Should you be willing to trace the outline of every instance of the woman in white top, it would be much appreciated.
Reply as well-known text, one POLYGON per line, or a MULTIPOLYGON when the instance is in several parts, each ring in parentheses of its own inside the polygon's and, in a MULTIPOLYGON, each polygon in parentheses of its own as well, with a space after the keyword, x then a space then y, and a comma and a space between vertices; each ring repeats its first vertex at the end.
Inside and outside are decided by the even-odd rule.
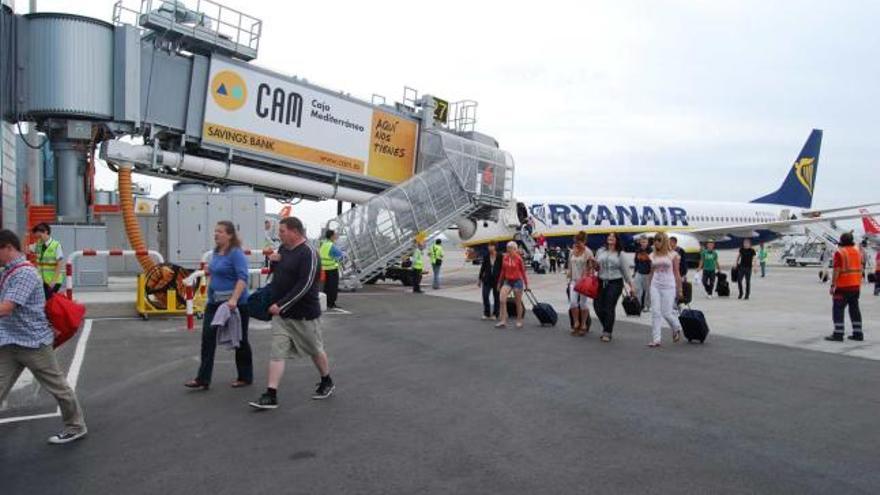
POLYGON ((680 260, 678 254, 670 249, 668 237, 665 233, 658 233, 654 238, 654 250, 651 256, 652 266, 649 278, 652 306, 652 339, 648 347, 655 348, 660 346, 661 338, 661 327, 664 319, 673 328, 673 342, 679 342, 681 334, 681 325, 674 311, 676 297, 682 297, 682 282, 679 269, 680 260))
POLYGON ((587 247, 587 234, 582 231, 576 235, 574 246, 570 255, 569 268, 567 272, 569 284, 568 288, 572 329, 571 336, 583 336, 589 332, 590 322, 589 306, 587 296, 580 294, 574 290, 575 286, 581 278, 595 270, 595 260, 592 253, 587 247))

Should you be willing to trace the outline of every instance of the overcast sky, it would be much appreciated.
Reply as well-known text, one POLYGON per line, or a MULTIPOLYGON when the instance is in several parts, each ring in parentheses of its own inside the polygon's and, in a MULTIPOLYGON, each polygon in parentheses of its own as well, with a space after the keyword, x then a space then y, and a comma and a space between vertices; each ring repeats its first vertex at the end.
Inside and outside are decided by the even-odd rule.
MULTIPOLYGON (((494 136, 516 161, 516 195, 621 196, 746 201, 777 189, 812 127, 825 130, 813 207, 878 201, 878 129, 880 74, 876 50, 880 45, 880 1, 603 1, 484 2, 451 0, 440 2, 300 2, 228 0, 222 3, 264 20, 258 65, 369 100, 373 92, 399 102, 405 85, 450 100, 471 99, 479 101, 477 130, 494 136)), ((39 10, 71 12, 111 20, 113 1, 94 0, 78 2, 39 0, 39 10)), ((314 228, 328 218, 336 204, 295 208, 314 228)), ((98 185, 115 188, 115 176, 105 170, 98 185)))

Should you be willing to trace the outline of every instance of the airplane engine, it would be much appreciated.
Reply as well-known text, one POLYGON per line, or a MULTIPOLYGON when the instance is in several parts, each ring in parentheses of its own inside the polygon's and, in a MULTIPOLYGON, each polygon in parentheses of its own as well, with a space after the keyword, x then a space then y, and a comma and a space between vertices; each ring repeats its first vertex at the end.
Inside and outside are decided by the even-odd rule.
POLYGON ((700 242, 697 238, 692 235, 685 233, 673 232, 669 232, 668 236, 673 236, 677 238, 678 246, 684 249, 686 253, 699 253, 701 248, 700 242))

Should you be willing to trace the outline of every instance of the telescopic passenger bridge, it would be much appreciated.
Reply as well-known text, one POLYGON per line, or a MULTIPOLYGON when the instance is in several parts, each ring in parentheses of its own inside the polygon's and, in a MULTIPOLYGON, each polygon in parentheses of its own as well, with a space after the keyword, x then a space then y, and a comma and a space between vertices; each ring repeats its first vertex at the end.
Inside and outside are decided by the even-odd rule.
POLYGON ((514 164, 493 138, 475 131, 477 103, 470 101, 452 103, 405 88, 403 101, 392 105, 375 94, 370 102, 251 64, 259 52, 263 22, 210 0, 118 1, 113 10, 113 24, 76 15, 43 13, 18 16, 5 7, 0 15, 0 112, 9 122, 34 121, 54 151, 57 170, 59 218, 65 221, 89 222, 91 197, 89 175, 96 146, 110 165, 157 177, 199 181, 215 187, 246 185, 275 199, 334 199, 358 204, 327 224, 338 230, 344 255, 343 277, 352 287, 371 279, 409 250, 415 238, 433 236, 457 221, 492 219, 512 200, 514 164))

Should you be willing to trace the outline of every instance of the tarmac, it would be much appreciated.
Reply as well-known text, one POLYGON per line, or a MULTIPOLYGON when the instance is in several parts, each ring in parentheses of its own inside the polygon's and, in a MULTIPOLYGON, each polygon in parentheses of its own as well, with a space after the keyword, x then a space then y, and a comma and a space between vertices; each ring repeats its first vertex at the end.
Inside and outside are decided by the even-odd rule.
MULTIPOLYGON (((564 320, 556 328, 543 328, 529 315, 526 328, 499 330, 479 318, 480 306, 472 301, 476 267, 454 260, 447 264, 446 288, 420 296, 390 283, 339 296, 345 312, 325 314, 322 321, 337 394, 322 402, 308 399, 318 377, 309 362, 292 361, 279 391, 280 409, 259 413, 246 405, 263 391, 270 334, 266 323, 255 323, 251 331, 256 375, 254 387, 233 390, 226 384, 235 377, 232 355, 219 349, 212 389, 192 392, 181 386, 198 367, 200 333, 185 331, 183 319, 94 319, 58 353, 82 401, 90 431, 85 439, 63 447, 44 443, 60 426, 53 400, 33 382, 17 387, 0 410, 0 492, 4 494, 188 493, 715 493, 877 493, 880 482, 880 428, 876 427, 880 365, 873 357, 877 302, 864 295, 868 340, 861 346, 826 349, 816 340, 829 331, 827 286, 807 285, 812 270, 780 268, 755 285, 753 300, 697 300, 713 328, 707 344, 672 344, 666 331, 662 349, 647 350, 646 317, 619 320, 612 344, 599 343, 596 329, 584 338, 570 337, 564 320), (802 302, 794 306, 780 303, 779 290, 789 291, 802 302)), ((561 276, 533 276, 536 293, 564 312, 558 297, 561 276)), ((94 314, 131 313, 132 300, 89 304, 94 314)))

